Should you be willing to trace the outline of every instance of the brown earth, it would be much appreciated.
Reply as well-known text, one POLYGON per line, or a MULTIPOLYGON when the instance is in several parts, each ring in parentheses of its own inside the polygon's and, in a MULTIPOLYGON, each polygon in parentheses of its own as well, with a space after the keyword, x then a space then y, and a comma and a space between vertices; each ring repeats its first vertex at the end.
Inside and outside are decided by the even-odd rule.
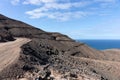
POLYGON ((67 36, 60 33, 53 33, 44 31, 40 29, 34 27, 23 22, 5 17, 7 16, 0 15, 0 38, 1 36, 0 45, 0 80, 36 80, 34 79, 43 80, 120 80, 120 67, 119 69, 120 63, 120 50, 116 49, 100 51, 93 48, 92 48, 84 43, 79 43, 72 39, 67 36), (19 39, 15 40, 15 38, 16 37, 19 39), (8 42, 11 41, 13 42, 8 42), (1 43, 4 42, 6 43, 1 43))
POLYGON ((18 38, 14 41, 4 43, 0 43, 0 72, 2 70, 11 64, 17 61, 20 55, 19 52, 20 54, 21 48, 20 47, 24 44, 30 41, 29 39, 22 38, 18 38))

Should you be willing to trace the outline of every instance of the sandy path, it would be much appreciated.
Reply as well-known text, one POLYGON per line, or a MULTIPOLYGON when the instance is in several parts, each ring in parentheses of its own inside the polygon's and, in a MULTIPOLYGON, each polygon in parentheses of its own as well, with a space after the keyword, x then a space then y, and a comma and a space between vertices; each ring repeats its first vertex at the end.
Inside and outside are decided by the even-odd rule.
POLYGON ((19 58, 19 54, 21 50, 21 48, 20 47, 24 44, 30 41, 29 39, 23 38, 18 38, 14 41, 4 43, 0 43, 0 72, 2 70, 9 65, 15 61, 19 58))

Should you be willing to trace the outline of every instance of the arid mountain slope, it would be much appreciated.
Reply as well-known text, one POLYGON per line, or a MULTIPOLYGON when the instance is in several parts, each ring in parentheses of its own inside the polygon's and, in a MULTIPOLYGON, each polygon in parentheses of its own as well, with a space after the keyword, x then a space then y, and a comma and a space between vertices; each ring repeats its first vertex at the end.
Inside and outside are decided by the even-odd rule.
POLYGON ((59 33, 53 33, 44 31, 22 22, 17 20, 11 19, 2 15, 0 15, 0 35, 1 39, 0 39, 2 50, 1 48, 0 51, 0 55, 1 61, 2 61, 2 56, 5 63, 10 60, 5 60, 6 57, 10 56, 8 59, 13 60, 12 64, 5 64, 5 67, 3 62, 0 63, 1 67, 0 68, 1 69, 0 74, 0 80, 15 80, 23 78, 25 78, 29 80, 33 80, 37 79, 42 80, 89 80, 120 80, 120 73, 119 75, 120 67, 119 69, 120 64, 119 59, 120 55, 119 54, 119 49, 117 52, 112 50, 113 51, 101 51, 94 49, 90 47, 84 43, 79 43, 73 40, 67 36, 59 33), (28 39, 24 40, 15 40, 15 37, 23 38, 27 38, 31 39, 30 43, 28 39), (13 41, 11 45, 7 43, 1 43, 7 41, 13 41), (3 52, 6 54, 1 54, 3 49, 3 52), (16 56, 16 57, 12 58, 12 55, 16 56), (24 42, 29 42, 27 43, 23 45, 24 42), (6 44, 7 46, 5 47, 2 46, 6 44), (21 52, 19 48, 19 47, 21 46, 21 52), (11 56, 11 51, 13 53, 11 56), (4 50, 8 49, 5 52, 4 50), (15 49, 17 48, 18 50, 15 49))

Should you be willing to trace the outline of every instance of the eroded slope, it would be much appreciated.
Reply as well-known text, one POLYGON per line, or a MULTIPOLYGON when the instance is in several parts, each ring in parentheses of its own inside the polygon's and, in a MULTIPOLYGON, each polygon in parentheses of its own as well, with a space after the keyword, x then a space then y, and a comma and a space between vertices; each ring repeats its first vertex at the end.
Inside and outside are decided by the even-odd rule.
POLYGON ((0 80, 16 80, 21 78, 25 78, 29 80, 34 80, 37 78, 41 80, 50 80, 50 78, 55 78, 55 80, 83 80, 120 80, 120 73, 119 75, 120 67, 119 69, 120 64, 119 63, 120 59, 119 50, 115 51, 108 51, 110 50, 105 51, 101 51, 94 49, 83 43, 80 43, 76 42, 67 36, 59 33, 54 33, 46 32, 42 30, 17 20, 11 19, 2 15, 0 15, 0 35, 4 37, 1 37, 1 40, 10 41, 10 39, 14 39, 14 37, 30 38, 32 40, 28 43, 29 40, 17 40, 13 42, 4 43, 1 43, 1 47, 0 51, 4 53, 0 53, 1 69, 0 76, 0 80), (24 44, 24 42, 28 42, 27 44, 24 44), (20 50, 20 46, 22 46, 21 48, 20 50), (57 74, 59 75, 55 75, 55 73, 57 74), (59 78, 56 77, 59 76, 59 78))

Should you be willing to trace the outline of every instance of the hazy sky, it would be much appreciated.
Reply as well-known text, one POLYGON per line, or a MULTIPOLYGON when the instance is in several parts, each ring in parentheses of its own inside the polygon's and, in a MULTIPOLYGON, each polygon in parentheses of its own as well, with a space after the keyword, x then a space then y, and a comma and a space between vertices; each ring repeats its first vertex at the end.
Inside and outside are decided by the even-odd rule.
POLYGON ((58 32, 69 35, 71 37, 75 39, 120 39, 120 0, 1 0, 0 3, 0 13, 9 17, 26 22, 30 24, 46 31, 54 32, 58 32))

